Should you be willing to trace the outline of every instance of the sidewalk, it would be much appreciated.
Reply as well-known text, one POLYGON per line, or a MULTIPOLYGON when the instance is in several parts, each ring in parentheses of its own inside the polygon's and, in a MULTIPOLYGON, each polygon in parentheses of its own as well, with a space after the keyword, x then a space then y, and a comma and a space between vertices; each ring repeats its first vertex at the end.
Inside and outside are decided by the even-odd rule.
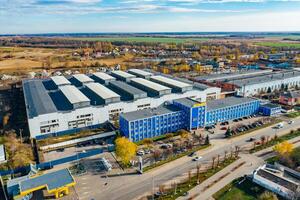
MULTIPOLYGON (((268 152, 272 152, 273 145, 272 147, 267 148, 253 154, 240 154, 241 158, 225 168, 200 184, 189 191, 189 195, 186 197, 181 197, 176 199, 181 200, 186 200, 192 198, 196 200, 202 200, 213 199, 212 195, 234 180, 245 175, 250 174, 257 168, 265 163, 264 160, 275 155, 273 154, 268 154, 268 152), (232 171, 234 168, 242 164, 244 161, 244 164, 236 170, 232 171), (210 185, 212 187, 206 187, 210 185), (265 156, 260 156, 265 154, 265 156)), ((300 145, 300 137, 296 137, 288 141, 294 144, 294 148, 299 147, 300 145)))
POLYGON ((189 195, 186 197, 181 197, 177 199, 180 200, 185 200, 193 198, 193 199, 202 200, 211 199, 212 195, 217 191, 218 191, 228 184, 233 180, 246 174, 250 174, 255 169, 264 163, 263 159, 262 159, 250 154, 240 154, 241 158, 228 166, 203 182, 189 191, 189 195), (241 166, 235 170, 233 169, 237 167, 241 166), (251 160, 252 164, 248 162, 251 160), (211 187, 208 186, 211 185, 211 187))

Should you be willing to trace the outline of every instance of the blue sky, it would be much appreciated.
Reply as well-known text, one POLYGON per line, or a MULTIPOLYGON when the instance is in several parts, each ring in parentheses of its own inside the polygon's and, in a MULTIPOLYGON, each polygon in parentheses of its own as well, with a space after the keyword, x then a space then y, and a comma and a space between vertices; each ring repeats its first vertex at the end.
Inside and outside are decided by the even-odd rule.
POLYGON ((201 32, 214 31, 300 31, 300 0, 0 0, 0 34, 49 33, 84 32, 170 32, 175 31, 182 32, 197 31, 201 32))

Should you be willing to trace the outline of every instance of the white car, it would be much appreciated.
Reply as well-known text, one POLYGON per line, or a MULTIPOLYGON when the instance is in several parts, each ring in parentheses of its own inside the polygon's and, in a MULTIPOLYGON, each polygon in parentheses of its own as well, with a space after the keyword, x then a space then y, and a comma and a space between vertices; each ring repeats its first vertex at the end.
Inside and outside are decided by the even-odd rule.
POLYGON ((200 156, 196 156, 198 157, 193 158, 193 161, 198 161, 203 158, 200 156))
POLYGON ((292 120, 288 121, 288 124, 293 124, 294 122, 295 121, 292 120))
POLYGON ((137 155, 142 156, 146 153, 142 150, 139 150, 137 153, 137 155))

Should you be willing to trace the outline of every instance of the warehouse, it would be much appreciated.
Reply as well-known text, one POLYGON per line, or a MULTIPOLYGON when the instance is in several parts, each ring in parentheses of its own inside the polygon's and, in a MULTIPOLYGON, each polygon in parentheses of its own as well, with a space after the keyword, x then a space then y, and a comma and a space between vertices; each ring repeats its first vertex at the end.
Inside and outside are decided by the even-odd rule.
POLYGON ((148 83, 143 82, 147 87, 138 88, 133 84, 122 81, 109 81, 109 85, 102 85, 96 82, 87 82, 78 86, 73 83, 70 84, 66 82, 61 86, 53 88, 48 86, 50 82, 55 85, 51 78, 47 79, 28 79, 23 81, 23 88, 29 129, 31 138, 42 139, 48 137, 74 133, 86 129, 92 129, 102 126, 104 122, 117 120, 120 114, 149 108, 155 108, 173 100, 187 97, 201 101, 206 101, 207 94, 215 93, 219 97, 220 89, 218 88, 202 89, 195 87, 191 90, 181 93, 173 93, 171 89, 148 80, 137 78, 140 80, 144 80, 148 83), (154 88, 148 89, 149 81, 154 88), (152 90, 156 92, 155 96, 152 92, 152 90))
POLYGON ((228 121, 255 114, 259 111, 260 101, 255 99, 238 97, 232 97, 224 99, 212 100, 206 103, 187 98, 182 98, 173 100, 172 104, 166 105, 157 109, 150 109, 120 114, 120 132, 133 141, 138 141, 148 137, 154 137, 168 133, 177 131, 184 128, 184 129, 191 130, 200 128, 220 122, 228 121))
POLYGON ((130 82, 130 80, 136 77, 136 76, 126 72, 122 71, 114 71, 110 74, 115 77, 119 80, 127 82, 130 82))
POLYGON ((109 83, 109 82, 117 80, 115 79, 117 78, 110 76, 110 75, 103 72, 97 72, 92 74, 94 75, 90 78, 92 78, 97 82, 101 83, 102 84, 108 85, 109 83))
POLYGON ((150 79, 150 78, 153 74, 149 72, 143 70, 137 69, 131 69, 129 70, 128 71, 128 72, 138 77, 146 79, 150 79))
POLYGON ((51 79, 53 82, 57 87, 65 85, 70 85, 71 83, 70 81, 63 76, 55 76, 51 77, 51 79))
POLYGON ((228 82, 238 87, 237 90, 237 94, 243 96, 251 96, 262 93, 263 92, 273 92, 273 91, 282 89, 288 87, 288 88, 295 87, 300 85, 300 72, 298 71, 280 71, 282 72, 277 72, 272 74, 264 75, 236 80, 232 80, 228 82))
POLYGON ((173 79, 158 75, 159 76, 153 76, 149 79, 152 81, 168 87, 172 88, 172 92, 185 92, 193 89, 193 86, 189 84, 179 81, 173 79))
POLYGON ((171 92, 171 88, 161 85, 145 79, 139 78, 135 78, 131 79, 131 85, 132 85, 138 88, 147 92, 148 96, 154 97, 155 96, 161 96, 172 93, 171 92))

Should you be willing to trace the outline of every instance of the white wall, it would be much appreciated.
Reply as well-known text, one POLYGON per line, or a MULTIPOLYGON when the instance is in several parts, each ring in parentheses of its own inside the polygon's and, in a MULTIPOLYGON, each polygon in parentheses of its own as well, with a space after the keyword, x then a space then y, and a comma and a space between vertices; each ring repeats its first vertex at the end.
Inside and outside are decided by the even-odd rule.
MULTIPOLYGON (((93 121, 91 125, 101 124, 109 120, 109 115, 110 111, 118 109, 122 112, 129 112, 138 110, 138 105, 149 104, 151 106, 143 108, 153 108, 157 107, 161 105, 167 101, 171 101, 175 99, 187 97, 193 97, 198 100, 205 101, 207 93, 213 93, 212 88, 206 91, 194 90, 188 91, 182 94, 176 93, 169 94, 158 98, 149 98, 149 97, 129 102, 119 102, 110 104, 103 106, 92 106, 81 108, 74 110, 65 112, 51 113, 38 116, 28 120, 29 128, 32 139, 33 138, 41 134, 40 132, 41 122, 54 120, 58 120, 59 127, 55 128, 46 134, 69 130, 68 123, 70 121, 78 120, 77 116, 81 115, 92 114, 93 116, 93 121)), ((220 92, 219 88, 216 88, 215 91, 218 97, 220 92)))

